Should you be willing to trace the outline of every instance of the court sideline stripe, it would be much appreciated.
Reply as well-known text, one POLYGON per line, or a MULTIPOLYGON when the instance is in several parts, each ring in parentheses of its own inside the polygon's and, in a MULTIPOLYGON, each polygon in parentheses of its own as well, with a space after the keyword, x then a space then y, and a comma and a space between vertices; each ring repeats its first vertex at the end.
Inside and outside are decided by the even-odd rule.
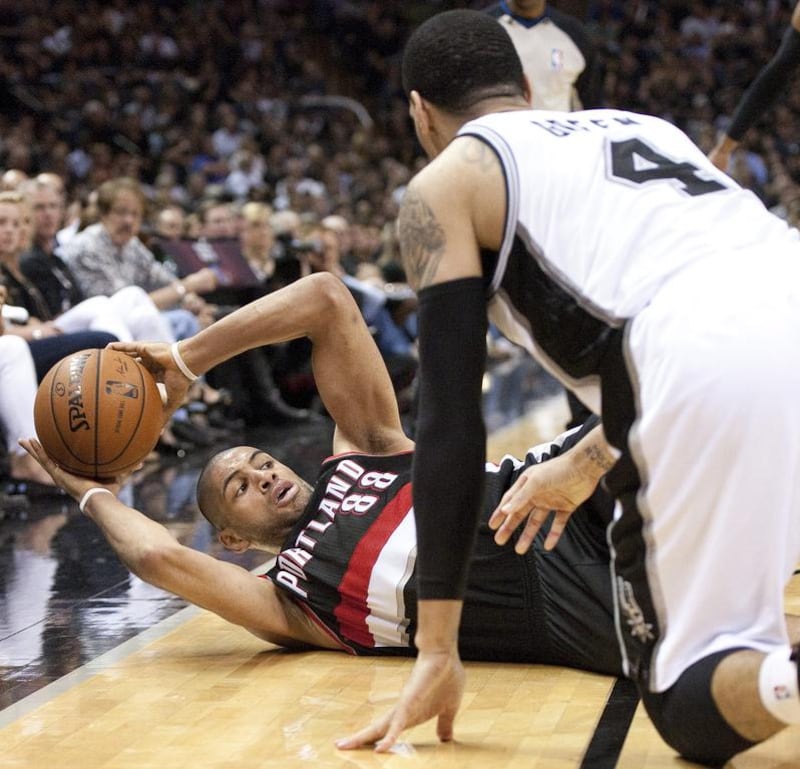
POLYGON ((592 738, 580 765, 580 769, 615 769, 637 707, 639 702, 639 697, 634 682, 620 678, 616 682, 601 715, 592 738))
POLYGON ((94 659, 7 707, 0 712, 0 730, 77 685, 103 672, 130 655, 142 649, 154 641, 164 636, 202 611, 198 607, 190 605, 167 617, 156 624, 94 659))

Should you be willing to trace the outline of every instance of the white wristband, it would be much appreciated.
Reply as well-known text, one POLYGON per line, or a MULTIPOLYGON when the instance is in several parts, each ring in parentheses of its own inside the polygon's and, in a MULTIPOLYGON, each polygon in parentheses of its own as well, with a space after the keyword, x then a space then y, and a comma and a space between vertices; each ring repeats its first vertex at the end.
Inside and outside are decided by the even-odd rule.
POLYGON ((198 375, 194 374, 188 367, 184 361, 178 349, 178 342, 176 342, 171 345, 171 353, 173 360, 178 368, 189 381, 193 382, 198 379, 198 375))
POLYGON ((82 497, 79 503, 79 508, 81 513, 85 513, 85 509, 87 504, 93 495, 103 492, 113 495, 113 494, 109 489, 101 487, 94 487, 87 490, 82 497))
POLYGON ((178 280, 173 283, 173 287, 178 295, 181 300, 186 296, 187 292, 187 288, 182 282, 178 280))

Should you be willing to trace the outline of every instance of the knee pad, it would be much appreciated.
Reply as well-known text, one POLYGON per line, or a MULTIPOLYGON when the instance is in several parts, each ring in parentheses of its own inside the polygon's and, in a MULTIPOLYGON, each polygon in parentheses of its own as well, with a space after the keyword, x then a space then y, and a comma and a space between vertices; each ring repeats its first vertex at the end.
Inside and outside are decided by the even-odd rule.
POLYGON ((733 756, 751 747, 755 744, 741 736, 725 720, 719 712, 711 694, 711 682, 714 671, 723 658, 740 649, 729 649, 705 657, 687 669, 670 689, 662 693, 642 692, 642 701, 653 723, 664 741, 686 759, 710 766, 721 767, 733 756))

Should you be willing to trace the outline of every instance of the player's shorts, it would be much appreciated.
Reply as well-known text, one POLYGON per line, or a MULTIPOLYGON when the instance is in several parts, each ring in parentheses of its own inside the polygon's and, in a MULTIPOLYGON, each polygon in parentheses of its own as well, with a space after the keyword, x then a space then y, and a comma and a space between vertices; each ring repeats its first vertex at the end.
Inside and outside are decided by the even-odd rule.
POLYGON ((507 457, 497 467, 498 473, 487 473, 487 502, 471 560, 469 582, 462 616, 460 650, 464 658, 537 663, 573 667, 611 675, 622 675, 622 660, 614 623, 614 611, 606 530, 613 511, 613 500, 600 489, 574 513, 554 551, 544 551, 544 544, 550 521, 539 531, 531 548, 523 557, 513 551, 513 541, 519 536, 519 530, 505 547, 497 547, 485 521, 505 491, 528 466, 539 463, 563 438, 563 452, 580 440, 583 431, 576 430, 555 439, 554 444, 531 448, 522 461, 507 457))
POLYGON ((800 261, 795 255, 765 253, 724 255, 691 267, 673 278, 626 328, 621 353, 626 363, 627 381, 604 380, 604 419, 609 434, 628 435, 628 446, 607 480, 618 501, 610 534, 614 564, 617 622, 630 673, 652 692, 665 691, 693 662, 721 650, 742 646, 766 652, 788 643, 783 616, 783 591, 800 557, 800 261), (627 410, 618 403, 607 417, 605 398, 629 390, 627 410))

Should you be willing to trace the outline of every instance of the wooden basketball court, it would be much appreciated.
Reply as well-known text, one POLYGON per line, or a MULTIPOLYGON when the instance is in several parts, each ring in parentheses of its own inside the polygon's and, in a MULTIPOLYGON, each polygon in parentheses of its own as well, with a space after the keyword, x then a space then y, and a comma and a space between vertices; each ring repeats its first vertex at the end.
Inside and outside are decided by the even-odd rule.
MULTIPOLYGON (((572 670, 532 665, 468 663, 467 687, 453 744, 438 744, 432 722, 407 732, 392 754, 378 755, 370 751, 339 752, 332 742, 390 707, 413 663, 408 659, 354 658, 335 652, 286 653, 202 610, 189 608, 0 712, 0 767, 32 769, 143 769, 151 767, 206 769, 239 769, 277 767, 447 769, 584 769, 656 769, 694 766, 677 758, 661 741, 638 705, 627 682, 572 670)), ((730 763, 734 769, 786 769, 800 766, 800 728, 794 727, 730 763)), ((559 412, 536 412, 490 440, 489 457, 526 449, 533 434, 554 435, 551 423, 564 424, 559 412)), ((787 594, 787 610, 800 614, 800 576, 787 594)))

